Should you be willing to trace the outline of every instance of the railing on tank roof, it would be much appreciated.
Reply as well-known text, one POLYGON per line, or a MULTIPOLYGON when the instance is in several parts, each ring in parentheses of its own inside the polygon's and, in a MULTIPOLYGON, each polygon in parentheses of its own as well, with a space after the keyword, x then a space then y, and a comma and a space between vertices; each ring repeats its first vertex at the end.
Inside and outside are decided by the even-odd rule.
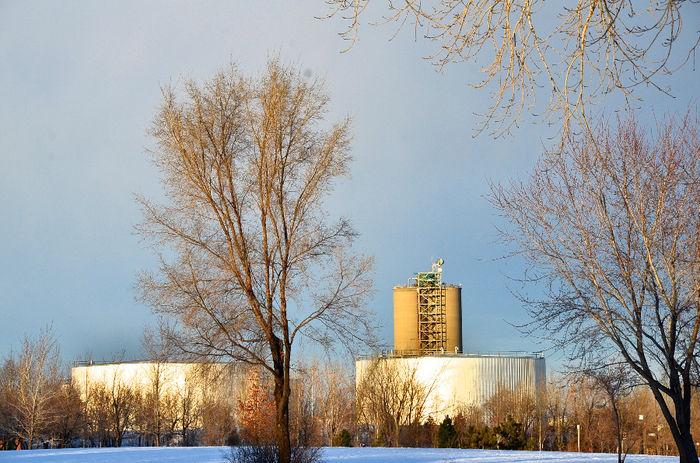
MULTIPOLYGON (((133 360, 78 360, 73 362, 74 367, 96 366, 129 364, 152 363, 157 363, 157 360, 139 359, 133 360)), ((182 364, 227 363, 229 362, 210 362, 191 360, 175 358, 159 362, 165 364, 171 363, 174 364, 182 364)))
POLYGON ((394 358, 417 357, 422 356, 426 357, 430 356, 449 357, 495 357, 522 358, 545 359, 544 352, 508 351, 471 352, 446 352, 438 354, 427 354, 418 350, 384 350, 384 351, 367 354, 357 355, 356 360, 368 360, 376 358, 394 358))
POLYGON ((103 360, 78 360, 73 362, 73 366, 75 367, 96 366, 118 364, 139 363, 143 363, 141 361, 133 360, 121 360, 117 361, 103 360))

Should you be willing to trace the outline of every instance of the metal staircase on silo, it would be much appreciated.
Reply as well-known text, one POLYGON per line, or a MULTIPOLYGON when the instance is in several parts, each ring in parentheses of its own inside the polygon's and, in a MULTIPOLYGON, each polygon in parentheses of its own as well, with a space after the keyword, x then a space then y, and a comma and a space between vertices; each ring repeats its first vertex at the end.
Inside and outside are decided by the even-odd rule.
POLYGON ((444 354, 447 346, 446 311, 446 290, 442 283, 441 277, 443 260, 439 259, 437 263, 432 263, 432 272, 421 272, 416 274, 416 284, 418 295, 418 326, 419 348, 422 354, 444 354))

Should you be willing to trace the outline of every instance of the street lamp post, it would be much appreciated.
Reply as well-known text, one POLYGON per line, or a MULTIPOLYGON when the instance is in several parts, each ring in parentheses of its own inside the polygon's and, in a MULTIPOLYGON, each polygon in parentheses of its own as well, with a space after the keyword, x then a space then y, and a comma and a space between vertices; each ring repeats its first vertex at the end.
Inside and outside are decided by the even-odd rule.
POLYGON ((641 453, 645 455, 645 436, 644 415, 640 414, 639 416, 639 420, 641 424, 642 428, 642 434, 641 449, 641 453))
POLYGON ((577 431, 577 447, 579 453, 580 451, 580 424, 578 424, 576 425, 577 431))

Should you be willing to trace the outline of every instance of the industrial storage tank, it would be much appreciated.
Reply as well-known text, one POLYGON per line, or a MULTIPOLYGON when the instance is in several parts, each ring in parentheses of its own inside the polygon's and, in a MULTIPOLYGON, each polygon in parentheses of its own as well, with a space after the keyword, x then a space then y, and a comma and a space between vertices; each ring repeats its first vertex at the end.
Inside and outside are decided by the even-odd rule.
POLYGON ((463 351, 462 334, 462 318, 461 295, 461 287, 457 286, 447 286, 445 291, 446 295, 445 303, 446 307, 447 350, 450 353, 458 353, 463 351))
POLYGON ((439 259, 432 267, 432 271, 416 273, 416 277, 409 279, 409 285, 394 287, 394 348, 396 352, 405 355, 415 355, 457 353, 463 351, 462 336, 461 287, 442 283, 442 270, 443 260, 439 259))
POLYGON ((392 372, 408 381, 418 381, 428 393, 422 419, 431 416, 439 422, 446 415, 454 416, 458 411, 470 406, 481 407, 500 391, 511 391, 532 397, 538 406, 542 406, 546 389, 546 367, 544 354, 540 353, 509 352, 489 354, 454 354, 419 356, 390 355, 360 358, 356 360, 356 384, 359 388, 367 377, 371 379, 372 370, 381 363, 386 371, 392 372))
MULTIPOLYGON (((419 422, 430 416, 440 422, 445 415, 453 416, 465 407, 475 406, 480 407, 493 398, 500 401, 498 393, 507 390, 532 397, 538 407, 543 406, 546 392, 546 372, 545 359, 542 353, 511 352, 470 354, 463 352, 461 286, 443 284, 442 271, 443 260, 439 259, 429 272, 419 272, 404 286, 393 287, 394 305, 394 351, 356 358, 356 391, 365 391, 365 385, 382 384, 382 377, 390 376, 392 380, 405 381, 404 385, 419 383, 426 395, 419 422)), ((370 419, 371 414, 366 414, 364 419, 370 419)))
POLYGON ((398 286, 393 289, 394 307, 394 348, 396 351, 409 352, 418 352, 419 348, 418 327, 418 293, 415 287, 407 286, 398 286))

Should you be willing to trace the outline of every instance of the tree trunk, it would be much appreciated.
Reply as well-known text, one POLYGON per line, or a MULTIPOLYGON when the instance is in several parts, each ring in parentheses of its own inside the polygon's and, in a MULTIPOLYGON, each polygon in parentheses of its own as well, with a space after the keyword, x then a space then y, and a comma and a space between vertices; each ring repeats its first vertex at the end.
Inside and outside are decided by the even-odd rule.
POLYGON ((679 409, 676 414, 676 419, 680 436, 674 436, 674 439, 679 451, 680 463, 698 463, 698 456, 694 441, 690 431, 690 410, 679 409))
POLYGON ((670 387, 673 392, 672 399, 675 410, 676 433, 672 428, 672 434, 679 452, 679 459, 680 463, 698 463, 697 451, 694 440, 691 434, 691 396, 692 390, 690 386, 690 377, 688 371, 684 371, 679 374, 671 375, 670 380, 670 387))
POLYGON ((275 377, 275 382, 274 395, 276 406, 276 427, 275 434, 278 450, 278 458, 279 463, 291 463, 291 447, 289 433, 289 401, 290 385, 284 381, 284 377, 281 378, 275 377))
POLYGON ((399 447, 399 445, 400 425, 398 421, 395 421, 394 432, 394 440, 391 445, 391 446, 395 447, 399 447))
POLYGON ((30 451, 33 447, 34 435, 34 428, 33 423, 30 428, 28 439, 28 445, 27 447, 30 451))
POLYGON ((693 442, 691 441, 689 442, 677 443, 678 447, 680 451, 680 456, 679 463, 694 463, 698 461, 697 453, 693 442))
POLYGON ((614 402, 613 407, 614 417, 616 429, 617 451, 617 457, 618 463, 623 463, 623 450, 622 445, 623 439, 621 426, 619 412, 615 403, 614 402))
POLYGON ((278 457, 278 463, 291 463, 291 448, 289 426, 289 398, 291 390, 289 379, 289 368, 287 363, 284 358, 285 353, 289 356, 290 352, 284 352, 282 348, 282 344, 279 338, 273 336, 270 343, 271 350, 274 369, 274 396, 276 408, 276 417, 275 436, 277 445, 278 457))
MULTIPOLYGON (((156 418, 155 439, 155 443, 156 447, 160 447, 161 422, 160 406, 157 402, 156 409, 156 418)), ((160 399, 157 400, 160 401, 160 399)))
POLYGON ((122 439, 122 433, 120 419, 118 412, 116 412, 115 427, 115 433, 116 447, 121 447, 122 439))

